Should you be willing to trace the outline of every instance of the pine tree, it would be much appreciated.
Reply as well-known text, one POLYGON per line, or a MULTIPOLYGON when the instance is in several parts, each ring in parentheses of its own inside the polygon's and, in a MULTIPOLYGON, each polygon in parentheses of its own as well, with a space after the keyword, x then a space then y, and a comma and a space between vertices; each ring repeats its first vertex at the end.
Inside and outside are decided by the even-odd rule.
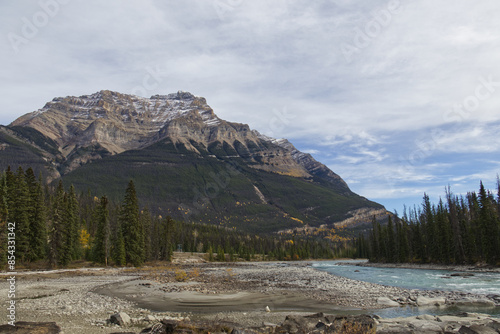
POLYGON ((10 201, 14 204, 10 208, 9 222, 15 223, 16 231, 16 261, 21 262, 27 261, 31 258, 30 253, 31 252, 30 245, 30 225, 28 208, 29 202, 29 194, 25 176, 23 169, 19 166, 15 179, 15 184, 11 185, 14 187, 11 194, 15 197, 10 201))
POLYGON ((52 266, 59 265, 65 266, 68 263, 70 258, 66 244, 68 237, 67 225, 64 220, 66 207, 65 198, 65 193, 62 181, 59 181, 55 196, 52 204, 51 221, 49 235, 49 261, 52 266))
POLYGON ((448 207, 449 215, 449 219, 451 226, 453 237, 453 247, 454 251, 453 258, 455 259, 455 263, 459 263, 461 264, 465 263, 465 254, 462 237, 462 232, 460 226, 457 205, 458 200, 452 194, 449 185, 446 190, 446 195, 448 207))
POLYGON ((223 247, 219 245, 218 247, 217 254, 217 261, 221 261, 221 262, 225 261, 225 253, 223 247))
POLYGON ((67 195, 65 215, 65 222, 67 226, 67 248, 71 260, 75 260, 81 258, 82 254, 82 249, 79 240, 79 234, 80 228, 79 224, 78 201, 76 195, 75 189, 72 184, 67 195))
POLYGON ((386 234, 380 223, 377 223, 377 234, 378 248, 380 253, 379 258, 378 256, 379 261, 387 261, 387 247, 386 245, 387 241, 386 234))
POLYGON ((405 219, 397 219, 396 222, 397 229, 398 249, 398 262, 405 263, 409 261, 410 253, 410 248, 408 238, 408 225, 405 219))
POLYGON ((0 269, 4 267, 7 263, 7 244, 8 246, 7 231, 8 226, 7 223, 8 217, 7 194, 7 186, 6 179, 5 175, 1 175, 0 180, 0 269))
POLYGON ((175 223, 173 219, 169 216, 167 216, 165 220, 164 227, 164 240, 162 240, 162 246, 163 244, 162 252, 163 256, 162 258, 167 261, 171 261, 173 256, 173 237, 175 233, 175 223))
POLYGON ((29 201, 28 212, 30 223, 30 260, 38 260, 46 258, 47 240, 47 228, 46 209, 41 176, 37 182, 33 170, 30 168, 26 170, 26 178, 29 195, 29 201))
POLYGON ((145 251, 144 248, 144 230, 139 218, 139 207, 134 182, 131 180, 126 190, 125 196, 122 207, 120 218, 125 246, 126 262, 131 263, 135 266, 139 266, 143 263, 145 251))
POLYGON ((112 251, 112 257, 115 264, 116 265, 120 266, 124 266, 126 263, 126 255, 125 244, 122 232, 122 228, 118 225, 114 234, 112 251))
POLYGON ((110 225, 109 221, 108 200, 106 196, 102 196, 99 206, 97 207, 96 222, 97 229, 96 234, 94 238, 94 244, 92 248, 93 252, 93 260, 99 263, 104 263, 107 267, 108 261, 110 245, 110 225))
POLYGON ((438 231, 435 220, 435 216, 433 206, 431 206, 430 200, 428 195, 424 194, 423 212, 425 224, 424 227, 425 231, 424 233, 426 237, 425 240, 426 245, 428 245, 427 254, 427 258, 431 261, 438 261, 441 252, 438 231))
POLYGON ((148 209, 144 208, 140 215, 140 222, 142 226, 142 230, 143 234, 142 239, 143 239, 144 259, 142 260, 146 261, 151 258, 151 254, 152 250, 151 246, 152 240, 151 236, 152 222, 151 215, 148 209))
POLYGON ((473 236, 472 244, 474 248, 473 255, 472 257, 473 261, 478 261, 485 257, 485 247, 486 247, 483 234, 483 230, 481 225, 480 214, 480 208, 479 201, 475 192, 471 192, 473 193, 468 193, 467 197, 469 216, 468 218, 471 232, 470 235, 473 236))
POLYGON ((371 248, 371 250, 369 258, 370 261, 377 262, 379 261, 380 255, 379 242, 377 236, 377 223, 376 218, 377 217, 373 216, 372 221, 372 230, 370 234, 371 248))
POLYGON ((397 256, 396 245, 396 241, 393 222, 391 217, 389 214, 388 218, 387 231, 387 244, 386 249, 387 253, 386 257, 388 262, 396 262, 397 256))
POLYGON ((435 214, 435 218, 438 232, 438 241, 440 244, 440 249, 438 261, 445 264, 450 263, 452 251, 452 243, 451 239, 452 237, 451 226, 448 219, 448 215, 444 206, 442 199, 440 198, 435 214))
POLYGON ((492 198, 486 191, 482 182, 481 181, 480 186, 479 200, 480 202, 480 222, 483 232, 483 236, 485 253, 485 257, 488 263, 491 264, 496 265, 500 258, 499 235, 499 219, 492 198))

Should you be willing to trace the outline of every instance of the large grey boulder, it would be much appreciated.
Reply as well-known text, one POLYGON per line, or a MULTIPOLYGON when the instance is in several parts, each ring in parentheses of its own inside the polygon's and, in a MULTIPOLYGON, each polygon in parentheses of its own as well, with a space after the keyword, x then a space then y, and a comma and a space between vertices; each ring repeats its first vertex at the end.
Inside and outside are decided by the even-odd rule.
POLYGON ((126 313, 122 312, 118 312, 118 313, 111 315, 110 320, 111 323, 116 324, 120 326, 126 326, 130 324, 131 322, 131 318, 126 313))
POLYGON ((446 299, 443 297, 437 297, 433 298, 421 296, 418 296, 416 300, 417 305, 420 306, 432 306, 430 305, 437 306, 443 305, 446 303, 446 299))
POLYGON ((377 299, 377 304, 384 306, 392 307, 396 307, 401 305, 397 302, 387 297, 380 297, 378 298, 377 299))
POLYGON ((465 298, 455 301, 455 305, 461 307, 486 307, 490 308, 491 307, 495 307, 495 303, 494 302, 490 300, 485 298, 479 299, 468 298, 465 298))
POLYGON ((497 334, 499 333, 495 330, 487 326, 477 325, 473 325, 469 326, 463 326, 459 329, 458 333, 463 334, 497 334))

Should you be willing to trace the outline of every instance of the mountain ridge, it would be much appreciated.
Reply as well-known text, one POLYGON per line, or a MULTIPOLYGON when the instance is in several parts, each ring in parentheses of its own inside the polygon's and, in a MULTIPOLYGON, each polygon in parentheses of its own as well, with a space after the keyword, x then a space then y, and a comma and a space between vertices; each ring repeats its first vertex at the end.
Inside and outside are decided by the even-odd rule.
MULTIPOLYGON (((189 181, 203 191, 211 181, 210 175, 218 175, 228 163, 241 169, 241 176, 233 176, 232 181, 239 180, 239 185, 227 184, 223 191, 234 191, 232 195, 235 203, 247 202, 252 209, 245 210, 243 216, 250 217, 254 211, 271 210, 275 216, 292 217, 290 226, 297 225, 297 221, 310 220, 312 224, 333 223, 333 219, 349 218, 349 212, 365 207, 379 209, 383 207, 353 193, 341 177, 307 153, 299 151, 287 139, 275 139, 261 134, 246 124, 225 121, 217 116, 205 99, 183 91, 166 95, 154 95, 148 98, 104 90, 89 95, 61 97, 55 98, 40 109, 20 117, 6 127, 0 129, 5 138, 0 137, 0 143, 6 145, 15 138, 23 143, 23 148, 38 156, 53 179, 62 178, 84 187, 85 183, 100 188, 93 171, 106 174, 110 165, 124 169, 135 175, 133 170, 140 159, 144 167, 152 160, 155 164, 143 168, 150 174, 157 174, 162 165, 169 164, 169 168, 163 169, 165 178, 176 184, 170 175, 182 175, 174 168, 184 168, 190 171, 178 185, 177 191, 183 193, 184 198, 173 201, 168 200, 170 213, 174 204, 190 204, 186 189, 192 188, 189 181), (295 185, 288 190, 303 193, 310 198, 297 200, 296 209, 276 185, 277 181, 295 185), (338 211, 328 215, 325 209, 309 205, 317 201, 338 211), (348 207, 340 208, 328 202, 329 196, 337 201, 349 203, 348 207), (325 198, 319 199, 315 193, 324 193, 325 198)), ((214 214, 234 206, 228 197, 223 204, 213 204, 210 209, 214 214)), ((137 174, 138 178, 154 187, 155 179, 137 174)), ((163 207, 150 198, 146 202, 156 208, 163 207)), ((209 197, 205 192, 205 197, 213 202, 217 200, 209 197)))

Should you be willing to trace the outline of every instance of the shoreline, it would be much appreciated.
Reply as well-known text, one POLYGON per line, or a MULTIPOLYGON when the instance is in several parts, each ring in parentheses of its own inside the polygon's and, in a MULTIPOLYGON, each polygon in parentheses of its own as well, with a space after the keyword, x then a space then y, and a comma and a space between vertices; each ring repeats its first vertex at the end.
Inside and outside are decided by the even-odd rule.
POLYGON ((500 267, 495 267, 487 265, 454 265, 432 264, 401 263, 381 263, 369 262, 367 259, 366 262, 349 262, 349 260, 345 260, 342 264, 362 267, 387 268, 417 269, 430 270, 443 270, 461 272, 494 273, 500 273, 500 267))
MULTIPOLYGON (((17 321, 54 321, 67 333, 112 333, 122 329, 106 322, 114 312, 125 312, 133 319, 132 324, 126 328, 136 332, 161 319, 173 319, 177 321, 205 321, 237 324, 241 326, 260 326, 264 323, 281 323, 289 315, 304 315, 320 312, 327 314, 344 315, 374 314, 377 309, 413 305, 420 299, 433 303, 439 300, 443 303, 441 307, 446 307, 463 298, 479 299, 485 296, 445 291, 410 290, 358 281, 334 275, 313 268, 310 262, 295 262, 201 263, 170 264, 163 266, 138 268, 109 268, 19 275, 18 283, 18 300, 17 321)), ((0 303, 7 297, 7 282, 3 279, 0 283, 0 303)))

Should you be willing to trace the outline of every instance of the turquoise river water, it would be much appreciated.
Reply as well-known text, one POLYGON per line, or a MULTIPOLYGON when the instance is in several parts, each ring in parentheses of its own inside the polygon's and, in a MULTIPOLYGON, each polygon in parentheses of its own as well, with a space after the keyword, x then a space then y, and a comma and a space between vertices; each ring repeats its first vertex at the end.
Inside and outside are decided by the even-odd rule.
MULTIPOLYGON (((314 268, 336 275, 345 277, 356 280, 409 289, 438 290, 447 290, 467 292, 486 295, 491 294, 500 295, 500 273, 486 273, 478 272, 470 277, 450 277, 453 271, 441 270, 408 269, 400 268, 383 268, 355 266, 346 264, 342 261, 312 262, 314 268)), ((496 316, 500 316, 500 308, 472 309, 457 309, 442 307, 421 308, 409 307, 404 307, 379 310, 373 312, 383 317, 408 316, 423 314, 444 314, 458 311, 477 312, 490 314, 496 316)), ((354 261, 347 261, 350 263, 356 262, 354 261)))

